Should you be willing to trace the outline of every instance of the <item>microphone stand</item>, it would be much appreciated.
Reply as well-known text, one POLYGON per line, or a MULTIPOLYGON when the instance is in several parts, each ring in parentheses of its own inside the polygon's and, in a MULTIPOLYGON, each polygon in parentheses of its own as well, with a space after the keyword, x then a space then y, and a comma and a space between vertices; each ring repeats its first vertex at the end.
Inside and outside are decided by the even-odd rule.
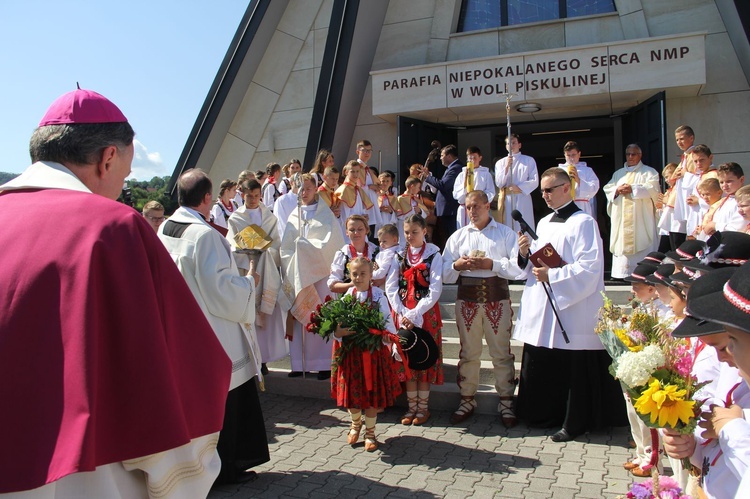
MULTIPOLYGON (((564 340, 566 344, 571 343, 562 323, 554 301, 552 288, 550 283, 539 281, 542 285, 553 313, 560 328, 564 340)), ((524 221, 517 220, 523 232, 529 233, 528 226, 524 221)), ((529 254, 526 258, 533 264, 530 260, 531 252, 529 254)), ((535 241, 538 238, 534 237, 535 241)))

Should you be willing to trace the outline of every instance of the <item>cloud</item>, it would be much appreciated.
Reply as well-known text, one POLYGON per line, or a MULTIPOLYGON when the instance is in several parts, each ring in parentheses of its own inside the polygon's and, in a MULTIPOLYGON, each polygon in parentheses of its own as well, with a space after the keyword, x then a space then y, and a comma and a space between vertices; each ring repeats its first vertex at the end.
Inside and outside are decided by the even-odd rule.
POLYGON ((155 176, 160 177, 167 176, 173 174, 172 169, 164 165, 160 152, 149 152, 146 146, 136 139, 134 139, 134 158, 132 164, 132 169, 131 174, 127 179, 136 179, 142 181, 147 181, 155 176))

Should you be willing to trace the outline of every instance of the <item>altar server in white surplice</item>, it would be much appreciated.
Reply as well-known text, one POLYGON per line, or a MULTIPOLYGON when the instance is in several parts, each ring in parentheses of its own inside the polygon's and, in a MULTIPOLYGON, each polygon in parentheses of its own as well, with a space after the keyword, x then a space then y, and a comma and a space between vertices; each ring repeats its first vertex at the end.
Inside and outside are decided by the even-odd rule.
POLYGON ((282 297, 282 308, 289 311, 287 322, 287 335, 290 339, 291 375, 308 371, 317 371, 319 380, 330 377, 332 345, 319 336, 307 332, 305 328, 308 323, 311 312, 331 294, 327 282, 335 253, 345 243, 337 219, 326 203, 318 200, 316 178, 304 173, 299 193, 301 206, 290 214, 281 246, 282 271, 284 279, 282 297))
POLYGON ((255 297, 256 308, 255 325, 263 363, 272 362, 286 356, 288 352, 284 334, 285 315, 277 304, 281 286, 281 278, 279 270, 280 260, 279 251, 281 239, 277 229, 277 217, 261 203, 261 186, 256 180, 246 180, 242 186, 244 205, 237 209, 228 220, 228 229, 227 238, 232 246, 234 256, 241 273, 247 273, 252 260, 255 265, 255 270, 260 276, 255 297), (254 224, 261 228, 272 241, 271 246, 263 250, 244 250, 239 249, 234 236, 247 227, 254 224))
POLYGON ((519 224, 512 219, 512 210, 518 210, 522 215, 524 220, 534 229, 535 223, 531 194, 539 185, 538 171, 535 159, 520 152, 522 146, 519 136, 511 133, 510 145, 506 137, 506 150, 512 150, 513 160, 512 165, 508 169, 508 157, 500 159, 495 166, 495 179, 498 195, 498 208, 496 212, 496 220, 511 228, 516 232, 520 230, 519 224))
POLYGON ((518 417, 531 425, 545 427, 563 427, 550 438, 555 442, 566 442, 589 430, 612 425, 623 425, 627 423, 624 403, 618 383, 607 373, 611 360, 594 332, 598 311, 603 302, 603 247, 596 221, 580 209, 571 198, 571 180, 562 168, 552 167, 541 175, 541 186, 544 200, 555 212, 541 219, 536 231, 539 238, 529 247, 529 236, 521 236, 519 242, 519 267, 525 269, 526 281, 513 338, 524 343, 518 402, 518 417), (547 244, 551 244, 563 261, 560 267, 551 268, 543 264, 536 268, 526 257, 547 244), (551 293, 553 303, 570 342, 565 341, 545 289, 551 293))
POLYGON ((656 204, 660 190, 658 172, 652 168, 643 164, 641 160, 642 154, 641 148, 636 144, 629 144, 626 149, 626 162, 623 168, 616 171, 608 184, 603 187, 607 200, 607 212, 611 219, 610 250, 612 254, 612 278, 624 278, 631 274, 637 263, 647 256, 649 252, 656 249, 657 242, 656 215, 656 204))
POLYGON ((494 181, 488 168, 480 165, 482 159, 481 150, 475 146, 471 146, 466 150, 467 160, 467 166, 464 166, 456 178, 453 189, 453 197, 458 201, 459 205, 457 213, 457 229, 469 224, 469 219, 465 207, 465 200, 468 193, 474 190, 481 190, 487 194, 488 199, 493 199, 496 191, 494 181), (473 183, 469 185, 470 176, 473 183), (472 170, 468 169, 471 164, 472 170))
POLYGON ((581 154, 581 150, 578 144, 573 141, 568 141, 564 147, 564 152, 566 163, 557 166, 564 170, 570 177, 572 181, 572 189, 569 194, 575 203, 583 212, 596 218, 595 205, 595 196, 599 190, 600 184, 599 180, 592 168, 588 166, 585 162, 580 161, 581 154))

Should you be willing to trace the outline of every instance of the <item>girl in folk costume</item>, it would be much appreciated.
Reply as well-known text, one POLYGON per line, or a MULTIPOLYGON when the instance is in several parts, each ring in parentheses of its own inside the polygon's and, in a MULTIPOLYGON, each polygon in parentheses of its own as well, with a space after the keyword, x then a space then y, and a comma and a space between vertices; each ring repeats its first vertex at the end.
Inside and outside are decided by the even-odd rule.
POLYGON ((211 211, 210 221, 222 228, 226 229, 228 219, 237 208, 239 206, 233 202, 237 191, 237 183, 229 179, 226 179, 221 182, 219 196, 211 211))
MULTIPOLYGON (((379 308, 386 322, 386 330, 381 345, 373 352, 353 346, 343 358, 332 379, 332 396, 339 406, 345 407, 351 415, 351 426, 347 436, 347 441, 351 446, 358 442, 362 426, 362 409, 365 413, 365 451, 370 452, 375 451, 378 445, 375 435, 375 429, 378 409, 394 405, 396 397, 402 392, 398 378, 397 365, 392 356, 391 351, 397 339, 387 299, 383 291, 371 285, 372 271, 371 261, 359 255, 348 263, 348 270, 351 275, 352 285, 347 292, 361 302, 368 302, 379 308)), ((341 347, 346 337, 355 333, 339 325, 335 333, 334 353, 341 347)))
POLYGON ((368 229, 367 220, 363 215, 352 215, 346 221, 346 234, 351 242, 344 246, 335 254, 333 262, 330 268, 330 275, 327 282, 330 291, 341 294, 345 293, 354 286, 349 272, 348 263, 353 259, 360 256, 374 262, 376 257, 380 250, 379 247, 367 240, 368 229))
POLYGON ((429 210, 423 201, 420 194, 422 183, 418 176, 411 176, 407 178, 405 183, 406 189, 405 193, 397 198, 398 206, 401 213, 398 218, 400 223, 398 224, 400 240, 404 241, 403 225, 403 221, 409 216, 413 214, 418 214, 424 218, 428 216, 429 210))
POLYGON ((330 294, 327 284, 328 271, 338 250, 344 242, 342 233, 331 210, 318 199, 315 179, 312 175, 304 174, 299 192, 300 206, 291 212, 281 244, 281 258, 283 278, 281 308, 289 311, 286 324, 287 336, 290 340, 289 346, 292 370, 289 377, 301 376, 304 371, 318 371, 318 379, 329 379, 331 371, 331 346, 321 336, 305 334, 304 329, 308 322, 311 311, 330 294))
MULTIPOLYGON (((438 247, 425 241, 426 231, 426 223, 419 214, 411 214, 404 222, 404 231, 407 245, 405 249, 397 255, 398 266, 391 269, 386 285, 386 292, 392 307, 396 323, 402 328, 410 329, 416 326, 423 329, 432 335, 439 349, 442 341, 441 336, 442 322, 438 303, 442 288, 442 257, 438 247)), ((426 371, 411 371, 411 376, 405 380, 408 409, 401 421, 404 425, 422 425, 430 418, 428 404, 431 384, 443 384, 442 354, 439 350, 437 363, 426 371)), ((401 372, 400 377, 406 378, 401 372)))
POLYGON ((660 193, 655 204, 656 209, 657 225, 660 237, 659 242, 658 251, 662 253, 671 250, 671 246, 669 238, 669 232, 671 227, 676 193, 672 176, 678 166, 676 163, 669 163, 662 169, 662 176, 667 187, 663 194, 660 193))
POLYGON ((380 213, 380 226, 383 226, 387 224, 397 224, 400 211, 398 201, 391 191, 392 183, 392 179, 389 172, 384 172, 379 175, 380 189, 378 197, 378 202, 380 213))
POLYGON ((341 200, 341 216, 346 220, 352 215, 362 215, 365 219, 368 227, 377 223, 378 218, 375 206, 371 200, 361 179, 361 172, 364 167, 355 160, 351 160, 344 168, 345 181, 335 192, 336 196, 341 200))
MULTIPOLYGON (((313 166, 309 173, 315 178, 318 187, 323 185, 326 169, 334 167, 334 155, 327 149, 321 149, 318 153, 313 166)), ((338 185, 338 177, 335 184, 338 185)))
POLYGON ((267 177, 262 185, 262 201, 265 206, 271 210, 273 210, 275 200, 283 194, 279 188, 282 183, 281 179, 282 175, 281 170, 281 166, 277 163, 269 163, 266 168, 267 177))

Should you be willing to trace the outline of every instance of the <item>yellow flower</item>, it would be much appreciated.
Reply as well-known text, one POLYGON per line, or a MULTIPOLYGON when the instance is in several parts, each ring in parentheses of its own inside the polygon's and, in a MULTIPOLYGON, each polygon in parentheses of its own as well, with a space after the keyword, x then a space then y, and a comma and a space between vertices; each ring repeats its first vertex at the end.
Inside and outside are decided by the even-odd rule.
POLYGON ((634 344, 633 340, 628 336, 626 330, 621 328, 617 328, 613 331, 618 338, 630 351, 638 352, 644 349, 643 345, 634 344))
POLYGON ((675 385, 669 384, 662 388, 660 381, 652 377, 649 386, 634 403, 634 408, 640 413, 644 415, 650 415, 650 420, 652 424, 658 420, 659 427, 665 427, 665 424, 674 429, 680 420, 685 424, 689 423, 694 414, 693 409, 695 402, 691 400, 689 401, 684 400, 686 395, 686 389, 680 389, 675 385))

